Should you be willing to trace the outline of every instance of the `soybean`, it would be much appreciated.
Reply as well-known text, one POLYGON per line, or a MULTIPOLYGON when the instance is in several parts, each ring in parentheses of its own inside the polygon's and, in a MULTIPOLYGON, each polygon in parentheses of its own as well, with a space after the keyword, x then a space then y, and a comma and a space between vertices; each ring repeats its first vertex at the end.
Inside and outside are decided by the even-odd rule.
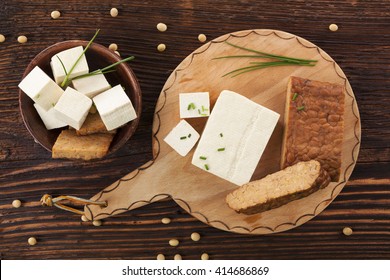
POLYGON ((176 239, 172 239, 170 240, 169 241, 169 245, 175 247, 179 245, 179 241, 176 239))
POLYGON ((329 30, 333 31, 334 32, 338 30, 338 28, 337 24, 330 24, 329 26, 329 30))
POLYGON ((28 240, 28 244, 32 246, 36 245, 37 243, 37 239, 34 237, 30 237, 28 240))
POLYGON ((61 13, 57 10, 53 11, 52 10, 51 15, 52 19, 56 19, 60 17, 61 15, 61 13))
POLYGON ((165 32, 167 29, 167 25, 163 23, 158 23, 157 26, 157 30, 161 32, 165 32))
POLYGON ((111 16, 113 17, 117 17, 119 12, 118 13, 118 9, 116 8, 111 8, 110 13, 111 16))
POLYGON ((204 42, 208 39, 207 38, 205 34, 199 34, 198 36, 198 40, 203 43, 204 42))
POLYGON ((15 208, 17 208, 21 207, 21 201, 19 200, 15 200, 12 202, 12 206, 15 208))
POLYGON ((157 50, 160 52, 161 52, 165 51, 166 47, 166 45, 164 44, 160 44, 157 46, 157 50))
POLYGON ((20 36, 18 36, 17 41, 22 44, 26 43, 28 40, 26 36, 22 35, 20 36))
POLYGON ((171 219, 166 217, 167 218, 162 218, 161 222, 164 224, 169 224, 171 221, 171 219))

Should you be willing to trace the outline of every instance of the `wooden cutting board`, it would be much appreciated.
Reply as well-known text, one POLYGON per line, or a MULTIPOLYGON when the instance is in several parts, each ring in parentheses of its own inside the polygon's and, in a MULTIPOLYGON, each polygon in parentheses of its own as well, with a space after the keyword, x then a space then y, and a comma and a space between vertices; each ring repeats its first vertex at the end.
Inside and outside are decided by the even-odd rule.
MULTIPOLYGON (((154 159, 111 185, 93 197, 92 200, 107 201, 107 207, 85 206, 85 213, 89 219, 101 219, 130 210, 167 197, 174 199, 180 206, 196 218, 209 225, 223 230, 248 234, 266 234, 284 231, 303 224, 323 211, 341 191, 353 171, 359 152, 361 135, 360 120, 357 104, 351 87, 344 73, 333 59, 313 43, 292 34, 275 30, 246 30, 224 35, 200 47, 181 62, 167 80, 160 94, 155 110, 152 140, 154 159), (281 117, 252 178, 254 180, 279 170, 281 146, 284 123, 285 98, 288 79, 292 75, 310 79, 341 84, 346 87, 345 106, 345 125, 341 174, 339 182, 333 182, 325 188, 305 198, 296 200, 276 209, 253 215, 237 214, 225 204, 225 196, 237 186, 191 165, 193 151, 184 158, 179 155, 162 140, 179 121, 179 93, 186 92, 209 91, 212 107, 222 89, 228 89, 239 93, 264 106, 279 113, 281 117), (248 58, 212 60, 218 56, 243 54, 243 51, 229 46, 225 41, 242 46, 280 55, 319 60, 315 67, 288 66, 262 69, 234 77, 221 77, 227 72, 248 65, 253 59, 248 58)), ((207 117, 187 120, 200 134, 203 130, 207 117)))

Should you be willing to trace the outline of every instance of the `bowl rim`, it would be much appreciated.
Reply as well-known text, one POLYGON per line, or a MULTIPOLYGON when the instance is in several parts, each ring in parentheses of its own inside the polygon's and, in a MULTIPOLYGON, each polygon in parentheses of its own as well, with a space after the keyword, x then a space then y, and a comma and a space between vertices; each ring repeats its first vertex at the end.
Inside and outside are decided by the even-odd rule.
MULTIPOLYGON (((112 143, 107 153, 103 158, 104 158, 121 148, 135 133, 140 121, 142 110, 142 92, 137 78, 130 66, 126 63, 121 63, 116 67, 122 67, 129 80, 127 84, 131 84, 134 91, 134 99, 136 100, 134 108, 136 112, 137 118, 126 124, 130 124, 129 131, 125 136, 123 140, 116 145, 112 146, 112 143)), ((64 41, 58 42, 47 47, 38 53, 28 64, 24 71, 20 81, 24 79, 41 60, 45 58, 46 54, 56 48, 60 48, 58 52, 74 47, 79 46, 85 47, 89 42, 84 40, 68 40, 64 41), (68 47, 62 49, 63 45, 68 47)), ((34 132, 34 130, 30 125, 23 111, 22 104, 22 96, 26 95, 19 87, 19 94, 18 98, 19 104, 19 111, 25 126, 36 143, 40 144, 45 149, 52 153, 52 149, 39 140, 34 132)), ((101 44, 93 42, 90 46, 89 49, 97 51, 99 54, 103 53, 107 58, 116 62, 121 60, 122 58, 101 44)))

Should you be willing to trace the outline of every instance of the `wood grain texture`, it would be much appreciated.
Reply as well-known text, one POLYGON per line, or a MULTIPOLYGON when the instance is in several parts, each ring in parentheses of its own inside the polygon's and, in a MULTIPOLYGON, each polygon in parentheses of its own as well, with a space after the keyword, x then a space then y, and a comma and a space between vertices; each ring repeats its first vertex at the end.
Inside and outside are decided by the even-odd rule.
POLYGON ((69 0, 58 6, 58 1, 5 0, 0 2, 1 33, 5 35, 6 41, 0 45, 0 250, 2 259, 154 259, 158 253, 165 253, 169 259, 178 252, 186 259, 199 259, 203 252, 209 253, 211 259, 390 259, 390 175, 390 126, 388 121, 390 116, 390 74, 388 69, 390 30, 388 1, 251 1, 202 1, 115 1, 69 0), (38 201, 45 192, 54 195, 68 194, 87 198, 152 159, 151 135, 154 109, 161 90, 168 76, 183 59, 202 44, 196 39, 199 33, 205 33, 209 40, 230 32, 255 28, 279 29, 306 38, 331 55, 343 70, 353 88, 359 107, 362 129, 362 144, 357 164, 349 182, 328 208, 315 218, 301 226, 287 232, 263 236, 250 236, 224 232, 205 225, 186 213, 171 200, 161 201, 106 220, 102 227, 94 227, 88 223, 82 223, 78 216, 63 212, 55 208, 41 208, 38 201), (29 61, 44 48, 58 41, 74 39, 88 40, 97 27, 102 29, 96 42, 106 46, 113 42, 117 43, 122 56, 136 55, 136 60, 131 65, 140 83, 143 94, 142 118, 134 136, 123 148, 101 161, 92 163, 52 160, 50 154, 34 141, 24 126, 18 110, 18 84, 29 61), (194 231, 200 232, 202 238, 198 243, 192 242, 189 236, 194 231), (28 44, 20 45, 15 39, 22 33, 29 38, 28 44), (180 247, 169 247, 168 240, 176 236, 181 242, 180 247), (56 9, 62 11, 62 17, 56 20, 50 19, 50 12, 56 9), (162 34, 155 27, 158 22, 165 22, 169 29, 162 34), (36 247, 27 246, 27 239, 33 235, 39 240, 36 247), (22 199, 23 207, 17 209, 10 207, 13 199, 22 199), (341 234, 344 226, 353 228, 354 234, 348 237, 341 234), (119 16, 111 19, 109 11, 112 6, 119 8, 119 16), (158 43, 166 43, 167 50, 161 54, 155 50, 158 43), (164 225, 159 220, 165 216, 172 217, 172 224, 164 225), (338 23, 338 32, 329 32, 329 23, 338 23))

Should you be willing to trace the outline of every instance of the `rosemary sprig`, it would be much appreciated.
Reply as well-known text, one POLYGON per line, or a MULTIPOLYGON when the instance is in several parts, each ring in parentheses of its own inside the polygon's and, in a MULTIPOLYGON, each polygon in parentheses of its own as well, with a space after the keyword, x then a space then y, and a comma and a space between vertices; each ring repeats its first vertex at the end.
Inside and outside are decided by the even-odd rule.
POLYGON ((83 51, 72 66, 68 73, 66 75, 63 82, 61 83, 61 87, 64 87, 69 84, 69 81, 68 81, 71 74, 75 67, 92 43, 97 36, 100 30, 101 29, 97 29, 97 30, 92 38, 88 43, 86 47, 85 47, 83 51))
POLYGON ((240 55, 224 56, 213 58, 216 59, 241 58, 255 58, 270 59, 273 61, 257 62, 250 62, 250 66, 242 67, 234 70, 227 73, 222 76, 223 77, 230 75, 233 77, 252 71, 270 67, 283 66, 289 66, 293 65, 298 66, 315 66, 317 60, 304 59, 284 56, 258 51, 253 49, 247 48, 233 44, 229 42, 224 42, 233 47, 249 52, 256 53, 256 55, 240 55))

